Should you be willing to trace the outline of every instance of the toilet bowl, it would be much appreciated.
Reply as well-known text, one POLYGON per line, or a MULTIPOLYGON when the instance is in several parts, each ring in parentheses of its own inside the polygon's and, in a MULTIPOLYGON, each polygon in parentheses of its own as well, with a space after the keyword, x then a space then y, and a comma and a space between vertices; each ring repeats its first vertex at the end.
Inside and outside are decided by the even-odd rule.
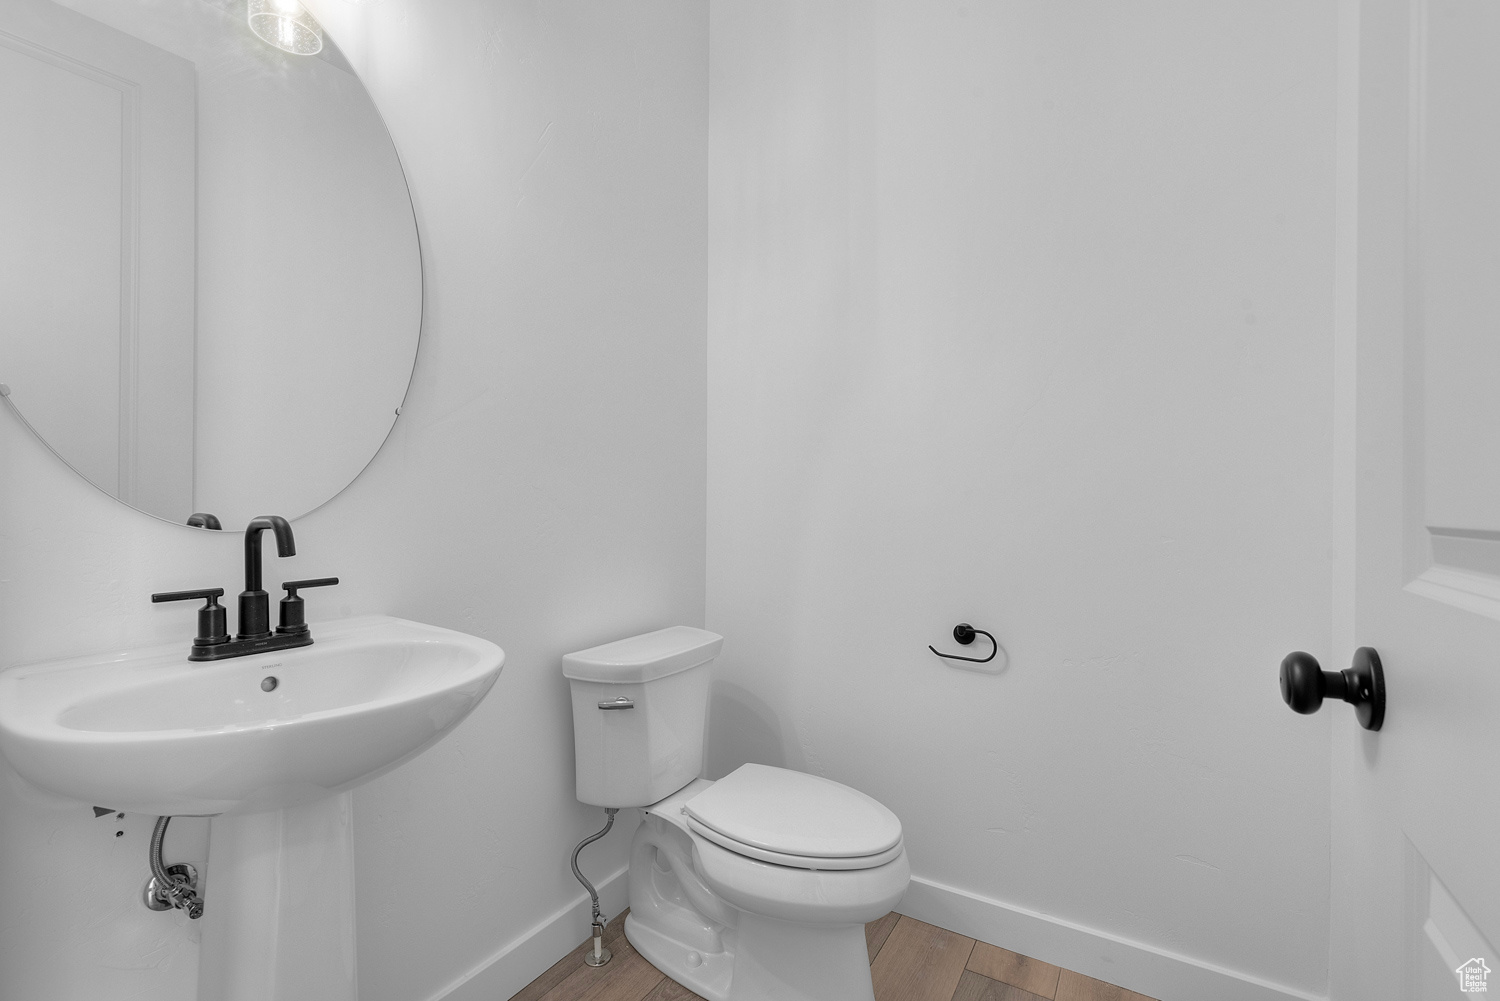
POLYGON ((708 668, 723 639, 704 630, 676 627, 567 655, 563 665, 572 690, 580 801, 608 807, 640 806, 644 815, 631 847, 626 938, 653 965, 709 1001, 874 1001, 863 925, 895 908, 911 879, 898 818, 877 801, 855 789, 815 775, 748 763, 716 782, 700 778, 708 668))

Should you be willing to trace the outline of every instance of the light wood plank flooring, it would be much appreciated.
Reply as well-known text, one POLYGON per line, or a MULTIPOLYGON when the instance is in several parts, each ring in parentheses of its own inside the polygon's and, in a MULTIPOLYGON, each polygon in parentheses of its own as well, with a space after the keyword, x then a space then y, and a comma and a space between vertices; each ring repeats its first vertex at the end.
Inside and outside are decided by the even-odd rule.
MULTIPOLYGON (((893 912, 865 927, 876 1001, 1153 1001, 1144 996, 893 912)), ((622 934, 624 913, 607 925, 605 938, 615 958, 604 968, 588 968, 581 961, 590 944, 586 942, 513 997, 510 1001, 702 1001, 699 996, 665 977, 636 952, 622 934)))

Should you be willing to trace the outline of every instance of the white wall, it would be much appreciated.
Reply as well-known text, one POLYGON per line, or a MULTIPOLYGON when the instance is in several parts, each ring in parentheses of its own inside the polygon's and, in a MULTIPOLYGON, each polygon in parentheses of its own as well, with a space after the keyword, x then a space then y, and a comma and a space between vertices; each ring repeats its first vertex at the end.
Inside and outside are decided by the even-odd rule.
MULTIPOLYGON (((535 5, 516 0, 387 0, 370 8, 333 4, 319 15, 346 37, 406 161, 423 230, 428 299, 416 382, 394 437, 349 492, 295 525, 300 555, 267 568, 268 579, 335 573, 345 582, 311 602, 311 619, 381 611, 466 630, 500 642, 509 656, 501 679, 475 714, 432 751, 356 795, 361 996, 368 1001, 422 1001, 501 954, 476 980, 501 998, 557 958, 545 950, 504 951, 534 932, 582 940, 588 908, 567 867, 571 847, 603 819, 573 800, 571 720, 558 660, 563 652, 675 622, 702 623, 705 488, 704 203, 706 10, 686 0, 644 0, 626 8, 591 0, 535 5), (570 905, 566 922, 544 923, 570 905)), ((93 650, 191 639, 191 610, 148 603, 152 590, 220 584, 238 590, 240 538, 173 527, 126 509, 75 478, 0 409, 0 667, 93 650)), ((0 805, 0 997, 64 1001, 131 996, 191 999, 196 948, 179 915, 152 915, 138 905, 150 819, 128 817, 123 838, 84 806, 52 802, 27 790, 4 768, 0 805)), ((584 855, 590 872, 607 875, 624 864, 630 825, 584 855)), ((202 857, 189 836, 169 856, 202 857)))
POLYGON ((901 815, 917 881, 902 908, 1165 999, 1322 995, 1328 949, 1328 720, 1291 715, 1276 695, 1277 662, 1290 649, 1329 653, 1334 4, 1100 4, 713 0, 711 11, 708 627, 727 635, 712 719, 713 775, 748 759, 787 764, 852 783, 901 815), (961 619, 994 631, 1008 652, 990 675, 948 667, 925 647, 958 650, 948 632, 961 619))

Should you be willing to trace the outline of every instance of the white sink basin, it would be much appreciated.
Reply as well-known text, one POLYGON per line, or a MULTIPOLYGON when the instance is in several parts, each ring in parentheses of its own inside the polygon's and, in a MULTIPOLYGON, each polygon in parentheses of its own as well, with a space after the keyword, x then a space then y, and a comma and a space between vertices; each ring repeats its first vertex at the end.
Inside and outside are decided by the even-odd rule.
POLYGON ((166 647, 19 667, 0 673, 0 750, 22 776, 53 793, 118 810, 163 815, 203 815, 278 810, 345 790, 392 768, 428 748, 467 715, 488 691, 502 668, 505 653, 493 643, 461 633, 382 615, 313 624, 313 646, 205 663, 188 662, 188 640, 166 647), (271 676, 277 683, 269 692, 261 686, 271 676))

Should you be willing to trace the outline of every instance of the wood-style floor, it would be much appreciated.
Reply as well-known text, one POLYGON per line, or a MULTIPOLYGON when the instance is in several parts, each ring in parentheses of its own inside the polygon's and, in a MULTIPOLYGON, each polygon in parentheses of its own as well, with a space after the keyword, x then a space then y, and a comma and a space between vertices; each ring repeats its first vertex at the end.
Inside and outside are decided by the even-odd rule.
MULTIPOLYGON (((876 1001, 1153 1001, 1144 996, 893 912, 865 927, 876 1001)), ((702 1001, 699 996, 664 976, 636 952, 622 934, 624 913, 608 924, 605 939, 615 958, 603 968, 589 968, 581 960, 591 943, 584 943, 513 997, 510 1001, 702 1001)))

